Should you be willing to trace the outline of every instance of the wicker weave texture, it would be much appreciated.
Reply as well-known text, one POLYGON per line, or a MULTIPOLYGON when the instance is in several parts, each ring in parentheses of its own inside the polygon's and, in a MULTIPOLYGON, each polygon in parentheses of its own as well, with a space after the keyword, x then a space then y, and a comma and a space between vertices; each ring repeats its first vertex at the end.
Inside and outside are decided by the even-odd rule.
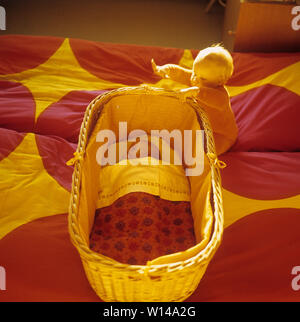
POLYGON ((90 249, 80 232, 78 221, 78 216, 83 160, 89 138, 100 116, 103 107, 114 97, 125 95, 160 95, 174 98, 180 101, 182 97, 179 93, 146 86, 126 87, 111 91, 97 97, 88 105, 81 127, 78 145, 74 160, 74 168, 68 220, 70 237, 73 244, 79 252, 85 272, 90 284, 99 297, 105 301, 139 302, 144 301, 152 302, 157 301, 169 302, 174 301, 182 301, 189 297, 197 287, 209 263, 221 242, 223 231, 223 209, 221 183, 218 160, 216 155, 213 135, 207 115, 194 99, 188 99, 184 101, 194 110, 205 132, 206 144, 206 153, 210 164, 212 195, 212 209, 214 209, 214 219, 212 235, 206 247, 195 256, 187 260, 169 264, 140 266, 123 264, 95 252, 90 249))

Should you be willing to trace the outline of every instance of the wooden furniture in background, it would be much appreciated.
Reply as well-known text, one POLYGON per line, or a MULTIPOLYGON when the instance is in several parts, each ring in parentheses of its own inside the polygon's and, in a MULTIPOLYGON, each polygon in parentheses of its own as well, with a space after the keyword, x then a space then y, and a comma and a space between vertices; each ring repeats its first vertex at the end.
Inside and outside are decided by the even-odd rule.
POLYGON ((300 51, 300 30, 293 29, 292 24, 293 18, 298 20, 294 22, 294 26, 300 24, 300 18, 296 18, 300 15, 300 9, 297 14, 292 14, 292 9, 299 5, 289 2, 272 2, 268 1, 262 2, 255 2, 235 0, 228 0, 225 13, 223 35, 223 44, 228 50, 238 52, 285 52, 300 51))
MULTIPOLYGON (((205 9, 205 12, 208 13, 213 5, 215 4, 216 0, 210 0, 205 9)), ((225 2, 222 0, 218 0, 218 2, 221 6, 226 7, 226 2, 225 2)))

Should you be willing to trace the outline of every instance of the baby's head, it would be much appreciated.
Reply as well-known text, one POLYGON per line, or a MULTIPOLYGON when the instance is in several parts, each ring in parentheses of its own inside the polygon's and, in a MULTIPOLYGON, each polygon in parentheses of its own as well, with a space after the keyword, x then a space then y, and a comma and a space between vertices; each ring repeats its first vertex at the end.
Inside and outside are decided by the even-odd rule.
POLYGON ((195 59, 193 66, 193 70, 191 80, 192 86, 213 86, 211 87, 223 86, 231 76, 233 72, 233 61, 231 56, 229 52, 221 46, 217 45, 217 46, 208 47, 200 51, 195 59))

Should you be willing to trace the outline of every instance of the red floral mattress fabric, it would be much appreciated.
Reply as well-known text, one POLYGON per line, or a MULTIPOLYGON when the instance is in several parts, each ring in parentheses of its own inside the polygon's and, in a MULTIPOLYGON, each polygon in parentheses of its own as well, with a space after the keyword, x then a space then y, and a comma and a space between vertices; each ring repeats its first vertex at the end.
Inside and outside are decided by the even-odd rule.
POLYGON ((162 199, 158 196, 142 192, 132 192, 116 200, 112 205, 97 209, 93 227, 90 237, 90 245, 91 249, 104 255, 123 263, 127 263, 133 265, 144 265, 149 261, 161 256, 183 251, 195 245, 196 244, 190 202, 186 201, 171 201, 162 199))

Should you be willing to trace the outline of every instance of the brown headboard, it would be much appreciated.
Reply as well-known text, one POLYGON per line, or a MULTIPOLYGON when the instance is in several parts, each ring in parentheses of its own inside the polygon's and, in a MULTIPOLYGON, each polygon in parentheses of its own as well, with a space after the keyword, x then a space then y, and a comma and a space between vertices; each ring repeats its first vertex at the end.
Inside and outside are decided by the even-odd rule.
POLYGON ((300 51, 300 6, 293 2, 268 1, 260 2, 233 0, 228 0, 225 15, 223 37, 224 45, 230 50, 238 52, 289 52, 300 51))

